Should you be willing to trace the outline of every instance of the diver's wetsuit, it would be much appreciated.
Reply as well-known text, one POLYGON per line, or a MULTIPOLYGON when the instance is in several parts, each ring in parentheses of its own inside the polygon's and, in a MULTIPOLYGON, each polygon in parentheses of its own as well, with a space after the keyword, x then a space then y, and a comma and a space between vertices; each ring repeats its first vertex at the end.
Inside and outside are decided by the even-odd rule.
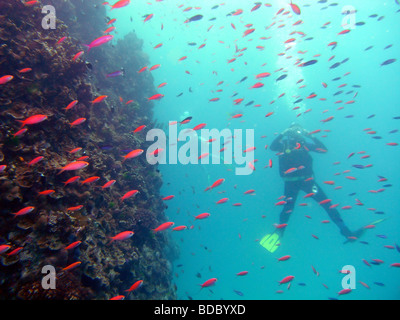
MULTIPOLYGON (((306 194, 315 193, 312 197, 318 203, 328 198, 324 192, 314 180, 313 175, 312 164, 313 160, 309 153, 310 151, 319 152, 326 152, 326 146, 315 137, 310 137, 312 143, 304 140, 298 141, 286 138, 283 134, 279 134, 270 146, 270 150, 281 152, 279 156, 279 167, 280 175, 285 182, 284 191, 285 199, 286 203, 283 208, 280 215, 280 224, 287 223, 296 201, 296 199, 300 190, 304 191, 306 194), (286 171, 292 168, 298 168, 295 172, 286 173, 286 171)), ((338 226, 342 235, 348 237, 353 234, 344 223, 340 216, 339 212, 334 208, 330 209, 330 202, 321 205, 327 213, 332 221, 338 226)), ((280 233, 283 234, 283 229, 280 229, 280 233)))

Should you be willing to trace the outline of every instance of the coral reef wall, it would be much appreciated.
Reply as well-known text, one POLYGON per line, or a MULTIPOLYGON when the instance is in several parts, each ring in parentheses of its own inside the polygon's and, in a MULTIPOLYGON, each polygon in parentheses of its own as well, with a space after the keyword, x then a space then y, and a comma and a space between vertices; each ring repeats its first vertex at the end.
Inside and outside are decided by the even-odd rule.
POLYGON ((102 6, 94 5, 94 1, 47 1, 57 8, 57 27, 53 30, 44 30, 41 25, 43 16, 40 6, 27 6, 19 1, 0 1, 0 63, 1 75, 13 75, 13 80, 0 86, 0 165, 7 165, 0 173, 0 244, 5 251, 0 254, 0 299, 107 299, 122 294, 128 299, 176 299, 176 292, 172 280, 170 262, 177 256, 177 250, 165 233, 153 233, 152 229, 165 222, 164 205, 159 192, 162 180, 156 166, 148 165, 144 154, 133 159, 124 160, 123 156, 133 149, 146 149, 145 131, 132 133, 135 128, 146 124, 146 130, 153 127, 151 108, 153 104, 145 99, 155 92, 151 74, 138 74, 137 70, 148 64, 147 57, 141 50, 141 42, 133 32, 122 39, 88 51, 81 45, 103 35, 106 13, 102 6), (46 265, 54 266, 57 272, 56 289, 43 289, 41 283, 43 276, 42 267, 46 265), (61 172, 60 168, 80 158, 90 164, 83 169, 61 172), (111 242, 110 237, 129 230, 135 232, 131 238, 111 242), (123 67, 126 75, 116 78, 105 78, 106 74, 123 67), (34 124, 20 122, 36 115, 46 115, 45 120, 34 124), (135 291, 126 292, 137 280, 143 280, 143 285, 135 291), (135 196, 122 201, 121 197, 130 190, 139 190, 135 196), (101 103, 91 102, 101 95, 108 96, 101 103), (69 250, 65 247, 77 241, 81 241, 77 247, 69 250), (110 188, 101 188, 109 180, 116 181, 110 188), (80 58, 73 60, 74 55, 82 50, 86 51, 80 58), (78 125, 72 125, 73 121, 83 118, 87 120, 78 125), (74 100, 79 101, 70 110, 65 109, 74 100), (81 177, 73 183, 66 183, 69 179, 77 176, 81 177), (19 210, 33 206, 24 214, 19 210), (76 262, 75 268, 65 268, 76 262), (60 44, 56 43, 63 37, 67 37, 60 44))

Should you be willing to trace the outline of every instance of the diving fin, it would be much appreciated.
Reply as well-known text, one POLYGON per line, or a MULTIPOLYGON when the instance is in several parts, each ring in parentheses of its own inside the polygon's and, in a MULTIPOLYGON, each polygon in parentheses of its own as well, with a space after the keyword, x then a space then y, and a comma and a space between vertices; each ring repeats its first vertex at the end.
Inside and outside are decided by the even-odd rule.
POLYGON ((275 233, 265 235, 260 241, 260 245, 270 252, 272 253, 277 250, 277 249, 280 244, 280 236, 278 233, 274 232, 275 233))

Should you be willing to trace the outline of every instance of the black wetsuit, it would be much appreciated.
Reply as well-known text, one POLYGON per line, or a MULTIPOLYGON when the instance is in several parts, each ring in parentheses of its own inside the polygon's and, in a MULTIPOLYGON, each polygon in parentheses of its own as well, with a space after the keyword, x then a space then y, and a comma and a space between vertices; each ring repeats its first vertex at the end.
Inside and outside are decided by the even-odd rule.
MULTIPOLYGON (((280 214, 280 224, 287 223, 296 201, 299 191, 302 190, 307 194, 314 193, 312 198, 318 203, 328 198, 324 192, 314 180, 312 165, 313 160, 310 154, 311 151, 318 152, 326 152, 327 150, 323 143, 316 138, 312 137, 305 139, 302 138, 297 141, 286 137, 281 134, 271 143, 270 148, 273 151, 277 151, 279 156, 279 166, 280 176, 285 180, 284 192, 286 204, 285 203, 280 214), (296 167, 296 171, 287 172, 288 169, 294 170, 296 167)), ((320 204, 327 213, 332 221, 338 226, 342 235, 348 238, 352 233, 343 222, 338 211, 334 208, 330 209, 331 203, 320 204)), ((284 229, 280 229, 282 234, 284 229)))

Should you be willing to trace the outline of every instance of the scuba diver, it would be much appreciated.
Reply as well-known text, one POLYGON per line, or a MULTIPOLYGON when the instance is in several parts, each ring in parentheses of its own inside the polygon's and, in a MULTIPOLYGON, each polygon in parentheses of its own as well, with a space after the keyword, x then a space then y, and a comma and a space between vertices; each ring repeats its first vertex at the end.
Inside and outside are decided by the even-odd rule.
POLYGON ((330 201, 320 202, 327 199, 326 194, 314 180, 314 176, 312 166, 313 159, 310 155, 310 151, 317 152, 326 152, 327 150, 324 144, 304 129, 298 124, 292 122, 292 125, 277 136, 270 146, 270 150, 279 152, 279 167, 280 175, 283 179, 285 183, 284 190, 283 208, 280 214, 279 223, 272 234, 267 234, 259 243, 270 252, 274 252, 278 247, 286 226, 294 207, 298 194, 300 190, 304 191, 308 197, 312 197, 316 202, 320 204, 327 213, 330 218, 338 227, 342 235, 349 241, 354 240, 362 235, 364 229, 362 228, 354 232, 350 231, 341 218, 339 212, 334 208, 330 208, 330 201))

